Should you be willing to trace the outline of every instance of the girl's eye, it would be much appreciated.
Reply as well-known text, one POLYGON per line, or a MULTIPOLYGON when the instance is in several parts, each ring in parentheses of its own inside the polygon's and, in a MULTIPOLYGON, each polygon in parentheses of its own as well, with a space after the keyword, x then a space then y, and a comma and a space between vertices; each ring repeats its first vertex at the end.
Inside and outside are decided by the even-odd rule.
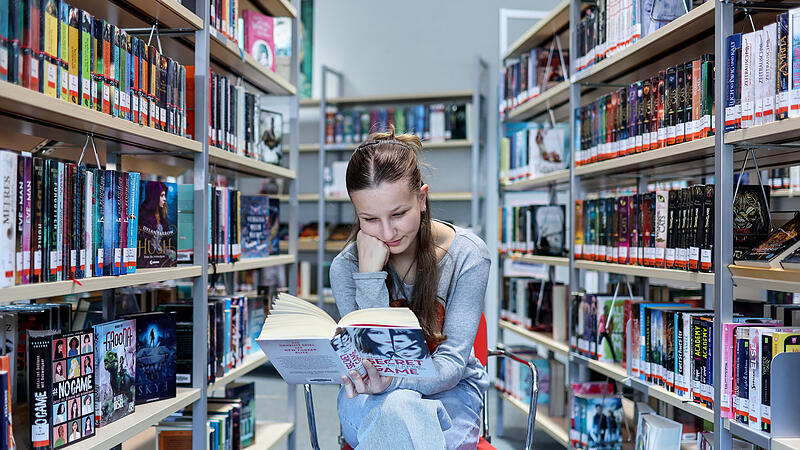
POLYGON ((400 217, 402 216, 407 212, 405 211, 401 212, 400 212, 393 214, 393 217, 400 217))
POLYGON ((376 219, 374 218, 364 218, 363 220, 367 222, 372 222, 376 219))

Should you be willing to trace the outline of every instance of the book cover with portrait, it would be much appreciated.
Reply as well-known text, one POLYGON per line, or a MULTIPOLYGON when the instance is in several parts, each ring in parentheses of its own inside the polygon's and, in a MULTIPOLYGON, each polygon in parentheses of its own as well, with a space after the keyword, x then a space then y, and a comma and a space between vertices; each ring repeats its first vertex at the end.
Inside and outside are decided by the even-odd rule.
POLYGON ((140 200, 138 224, 137 255, 137 268, 152 268, 173 267, 177 265, 177 184, 157 181, 142 181, 140 185, 140 200))
POLYGON ((136 325, 135 320, 116 320, 94 326, 95 340, 94 344, 95 382, 95 425, 100 428, 134 412, 136 397, 136 325))
POLYGON ((242 202, 241 216, 242 224, 242 258, 258 258, 278 254, 279 250, 278 230, 279 200, 265 195, 242 195, 242 202))
POLYGON ((350 370, 355 370, 364 378, 367 374, 361 360, 368 359, 380 374, 386 376, 416 378, 431 378, 436 376, 436 371, 418 320, 410 309, 401 307, 375 308, 354 311, 341 318, 338 323, 322 310, 306 301, 281 292, 272 306, 257 341, 276 369, 288 384, 340 384, 343 376, 349 376, 350 370))
POLYGON ((176 397, 176 364, 177 356, 176 324, 177 314, 164 312, 147 312, 135 314, 125 315, 122 319, 136 319, 136 405, 163 399, 176 397))

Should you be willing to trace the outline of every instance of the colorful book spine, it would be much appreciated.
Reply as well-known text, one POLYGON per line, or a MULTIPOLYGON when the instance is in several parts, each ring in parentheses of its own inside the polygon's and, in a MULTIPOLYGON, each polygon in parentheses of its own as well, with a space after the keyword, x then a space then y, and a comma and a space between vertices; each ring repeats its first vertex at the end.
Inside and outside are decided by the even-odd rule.
POLYGON ((44 161, 36 156, 33 160, 32 210, 32 215, 31 262, 32 266, 31 277, 31 283, 38 283, 44 281, 43 262, 44 231, 43 226, 44 200, 45 195, 44 174, 44 161))
POLYGON ((115 257, 115 233, 118 237, 117 204, 117 184, 116 180, 117 176, 117 172, 113 170, 105 170, 105 182, 103 198, 104 198, 103 249, 103 275, 109 276, 114 275, 115 257))
POLYGON ((114 217, 115 224, 113 237, 114 241, 114 260, 113 275, 123 275, 127 273, 123 261, 123 250, 127 243, 127 204, 128 200, 127 193, 127 177, 124 172, 117 171, 114 178, 116 185, 115 191, 116 203, 116 213, 114 217))
POLYGON ((800 9, 792 9, 788 11, 789 30, 789 41, 790 45, 789 50, 789 100, 790 104, 789 113, 789 117, 796 117, 800 116, 800 9))
POLYGON ((777 56, 777 46, 778 26, 775 22, 765 26, 763 30, 764 39, 763 58, 764 83, 763 86, 763 108, 762 123, 768 123, 776 120, 776 102, 777 56))
POLYGON ((59 52, 58 59, 59 69, 60 91, 59 98, 66 101, 70 101, 69 88, 69 70, 71 38, 70 33, 70 6, 63 0, 58 0, 59 10, 59 52))
POLYGON ((726 91, 725 120, 725 132, 732 131, 739 128, 741 124, 741 101, 740 78, 741 64, 740 59, 742 43, 742 33, 736 33, 727 37, 727 54, 726 77, 727 86, 726 91))
POLYGON ((56 236, 56 245, 58 281, 66 279, 65 275, 68 273, 68 254, 64 252, 65 244, 64 240, 65 218, 64 212, 66 196, 66 171, 65 163, 59 162, 57 170, 57 183, 56 190, 57 194, 56 209, 56 224, 55 228, 56 236))
POLYGON ((776 90, 776 120, 782 120, 788 118, 788 114, 790 105, 789 98, 789 36, 788 13, 784 12, 777 16, 777 35, 776 82, 775 86, 776 90))
POLYGON ((94 219, 92 249, 93 264, 95 272, 95 276, 103 276, 105 271, 105 267, 104 263, 105 259, 104 239, 105 227, 105 211, 106 177, 105 172, 101 169, 92 169, 94 174, 94 189, 92 201, 94 219))
POLYGON ((84 273, 87 278, 94 276, 95 272, 93 252, 93 247, 95 224, 95 208, 94 204, 95 188, 95 172, 89 169, 85 169, 84 196, 83 198, 84 206, 83 210, 84 214, 83 221, 84 230, 82 250, 82 261, 84 273))
POLYGON ((138 213, 140 201, 139 198, 140 174, 136 172, 128 172, 128 238, 126 250, 126 255, 127 273, 136 273, 138 222, 138 213))

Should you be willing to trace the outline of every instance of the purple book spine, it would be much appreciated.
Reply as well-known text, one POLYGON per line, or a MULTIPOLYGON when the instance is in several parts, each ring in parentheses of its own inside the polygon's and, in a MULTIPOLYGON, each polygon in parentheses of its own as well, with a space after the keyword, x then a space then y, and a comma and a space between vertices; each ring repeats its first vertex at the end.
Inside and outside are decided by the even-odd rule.
POLYGON ((619 217, 618 222, 618 264, 628 264, 629 246, 629 234, 630 226, 628 210, 629 208, 629 197, 623 196, 618 198, 618 213, 619 217))
POLYGON ((22 284, 30 284, 31 264, 31 234, 32 212, 32 182, 33 160, 31 153, 23 153, 23 190, 23 209, 22 248, 22 284))

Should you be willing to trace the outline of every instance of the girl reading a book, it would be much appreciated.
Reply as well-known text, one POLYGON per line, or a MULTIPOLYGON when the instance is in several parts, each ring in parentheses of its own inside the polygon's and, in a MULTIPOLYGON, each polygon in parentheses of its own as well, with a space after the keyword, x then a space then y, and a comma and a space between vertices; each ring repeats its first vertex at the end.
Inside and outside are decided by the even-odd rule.
MULTIPOLYGON (((330 272, 331 285, 340 314, 345 315, 356 309, 383 307, 409 307, 418 318, 436 369, 436 378, 421 379, 384 377, 378 374, 374 366, 365 360, 368 377, 365 381, 353 371, 342 379, 343 387, 339 394, 338 411, 344 437, 353 448, 432 449, 475 449, 478 442, 482 396, 489 386, 486 372, 471 351, 482 312, 490 264, 488 249, 483 241, 470 231, 432 218, 428 194, 429 186, 423 182, 418 154, 423 147, 418 137, 409 134, 397 135, 392 131, 372 134, 353 153, 346 171, 346 184, 356 215, 351 242, 332 262, 330 272)), ((398 335, 390 344, 404 348, 411 344, 398 335)))

